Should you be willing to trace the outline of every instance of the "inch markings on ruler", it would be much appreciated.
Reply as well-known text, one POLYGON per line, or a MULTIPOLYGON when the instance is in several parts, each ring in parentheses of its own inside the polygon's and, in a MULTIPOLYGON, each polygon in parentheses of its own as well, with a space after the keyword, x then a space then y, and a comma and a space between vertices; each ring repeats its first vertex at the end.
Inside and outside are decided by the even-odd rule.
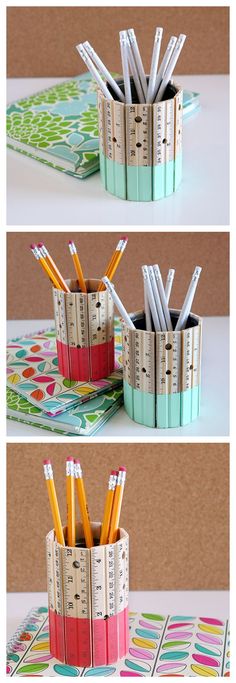
POLYGON ((135 387, 135 378, 133 358, 133 338, 132 331, 127 325, 123 324, 122 331, 122 343, 123 365, 123 376, 125 381, 131 386, 135 387))
POLYGON ((156 333, 156 393, 159 395, 178 393, 180 390, 181 362, 181 338, 180 333, 168 331, 170 332, 156 333))
POLYGON ((94 292, 90 294, 88 301, 89 328, 89 341, 91 346, 104 343, 107 341, 106 326, 106 292, 94 292))
POLYGON ((165 110, 166 102, 161 102, 153 105, 153 165, 157 165, 165 163, 165 142, 163 142, 165 139, 165 110))
POLYGON ((166 163, 173 161, 174 157, 174 117, 175 113, 174 108, 175 107, 173 98, 166 101, 166 128, 165 141, 166 139, 165 148, 165 159, 166 163))
POLYGON ((113 134, 114 154, 114 160, 120 164, 125 165, 126 161, 125 148, 125 108, 124 104, 115 101, 112 103, 113 107, 113 128, 114 136, 113 134))
POLYGON ((54 564, 55 588, 55 609, 57 614, 62 616, 64 614, 63 599, 62 571, 62 561, 59 544, 55 540, 53 544, 54 554, 54 558, 53 556, 54 564))
POLYGON ((127 164, 130 166, 152 166, 152 105, 136 104, 138 105, 126 105, 126 136, 127 158, 127 164))
POLYGON ((80 548, 76 548, 65 547, 63 550, 63 582, 64 598, 65 630, 66 648, 67 660, 72 664, 76 664, 79 660, 81 666, 89 666, 92 661, 92 650, 90 620, 91 613, 90 596, 90 561, 89 550, 80 548))
POLYGON ((76 348, 78 344, 77 322, 76 317, 76 294, 72 292, 66 294, 65 302, 67 322, 68 340, 69 346, 76 348))
POLYGON ((201 356, 201 324, 197 324, 199 325, 193 327, 193 345, 192 364, 193 368, 192 373, 192 387, 199 386, 200 382, 200 378, 201 356))
POLYGON ((104 135, 105 120, 104 109, 104 100, 105 102, 103 95, 99 89, 98 90, 97 94, 98 100, 98 123, 99 137, 99 141, 100 147, 104 155, 106 154, 104 135))
POLYGON ((182 130, 183 108, 183 91, 178 91, 174 101, 175 101, 175 143, 174 141, 175 149, 175 159, 181 151, 182 149, 182 130))
POLYGON ((80 292, 78 292, 75 299, 76 305, 76 322, 78 339, 77 344, 79 348, 89 347, 88 321, 88 313, 87 296, 80 292))
POLYGON ((58 305, 58 298, 57 293, 58 295, 58 290, 54 288, 53 289, 53 299, 54 313, 56 332, 56 339, 59 341, 61 341, 61 337, 60 320, 60 308, 58 305))
POLYGON ((192 363, 193 353, 193 328, 189 328, 181 331, 182 337, 182 391, 192 388, 192 374, 193 367, 192 363))
POLYGON ((113 339, 114 335, 114 303, 112 298, 110 294, 107 289, 107 312, 106 316, 107 322, 107 341, 109 342, 113 339))
POLYGON ((94 666, 98 666, 104 664, 107 660, 106 620, 107 616, 106 611, 106 598, 105 575, 105 546, 96 546, 91 549, 91 575, 92 597, 92 625, 93 647, 93 660, 94 666))
POLYGON ((65 298, 66 294, 61 290, 57 290, 58 294, 58 302, 60 321, 60 326, 61 340, 63 344, 67 345, 68 343, 67 323, 66 314, 66 309, 65 298))
POLYGON ((53 541, 49 534, 48 534, 46 538, 46 552, 47 572, 47 576, 48 598, 48 602, 49 610, 55 611, 55 596, 54 575, 54 571, 53 566, 54 568, 53 557, 53 541))
POLYGON ((142 391, 150 393, 155 393, 155 334, 151 332, 137 330, 132 332, 133 338, 133 347, 134 351, 132 361, 134 365, 134 376, 135 380, 134 387, 142 391))

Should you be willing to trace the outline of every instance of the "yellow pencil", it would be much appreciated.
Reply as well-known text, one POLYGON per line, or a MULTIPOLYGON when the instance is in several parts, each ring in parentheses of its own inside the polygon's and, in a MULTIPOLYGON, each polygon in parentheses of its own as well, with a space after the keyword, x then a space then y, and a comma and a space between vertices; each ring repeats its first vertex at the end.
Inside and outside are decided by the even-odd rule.
POLYGON ((69 249, 73 260, 77 278, 79 285, 80 288, 83 293, 87 293, 87 290, 79 258, 76 247, 73 241, 69 241, 69 249))
MULTIPOLYGON (((106 271, 104 275, 110 279, 111 281, 114 276, 115 273, 123 254, 126 247, 128 241, 128 237, 126 236, 122 236, 119 241, 108 265, 106 271)), ((104 283, 100 282, 99 286, 97 291, 104 291, 106 288, 104 283)))
POLYGON ((74 458, 69 456, 66 461, 66 491, 67 513, 67 545, 71 547, 75 546, 76 533, 75 528, 75 510, 74 487, 74 458))
POLYGON ((52 466, 50 460, 44 460, 43 464, 44 468, 44 474, 46 482, 51 509, 53 518, 55 534, 57 540, 61 545, 65 545, 63 530, 61 520, 57 498, 53 476, 53 471, 52 466))
POLYGON ((78 500, 85 539, 86 547, 89 548, 93 547, 94 544, 89 515, 84 485, 82 469, 79 460, 75 460, 75 480, 78 500))
POLYGON ((56 288, 61 290, 62 288, 57 278, 51 269, 48 265, 46 261, 42 256, 38 248, 35 244, 32 244, 30 248, 37 261, 39 261, 39 262, 43 269, 46 273, 51 281, 51 282, 55 287, 56 288))
POLYGON ((109 477, 107 494, 106 497, 104 513, 102 526, 100 540, 100 546, 108 543, 109 530, 110 526, 112 509, 113 504, 114 496, 117 480, 118 472, 114 470, 112 470, 109 477))
POLYGON ((38 248, 42 257, 44 258, 47 264, 57 279, 63 291, 70 292, 69 288, 52 258, 45 245, 42 242, 38 244, 38 248))
POLYGON ((111 521, 108 539, 108 543, 114 543, 117 541, 120 515, 123 496, 125 480, 126 478, 126 467, 120 467, 119 470, 115 492, 113 505, 112 510, 111 521))

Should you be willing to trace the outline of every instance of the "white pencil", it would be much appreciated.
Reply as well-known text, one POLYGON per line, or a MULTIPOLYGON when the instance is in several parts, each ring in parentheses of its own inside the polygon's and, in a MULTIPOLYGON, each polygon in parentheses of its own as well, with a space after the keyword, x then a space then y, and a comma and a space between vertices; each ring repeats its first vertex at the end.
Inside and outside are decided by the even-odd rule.
POLYGON ((201 267, 197 266, 194 271, 190 283, 183 305, 176 325, 175 330, 178 331, 185 329, 186 325, 191 309, 192 304, 195 294, 197 286, 202 269, 201 267))
POLYGON ((125 96, 125 100, 126 104, 132 104, 132 99, 130 81, 129 69, 128 56, 128 39, 126 31, 120 31, 119 35, 120 37, 120 46, 122 66, 124 83, 125 96))
POLYGON ((153 267, 154 274, 156 279, 157 286, 159 293, 162 307, 165 320, 166 324, 166 328, 168 331, 172 331, 173 329, 169 310, 167 302, 164 288, 160 269, 157 263, 153 267))
POLYGON ((102 280, 109 292, 115 304, 118 309, 120 314, 128 326, 132 329, 136 329, 130 317, 122 303, 115 290, 114 286, 110 281, 108 277, 104 276, 102 280))
POLYGON ((153 101, 156 101, 156 97, 165 72, 170 59, 174 49, 177 42, 177 37, 172 35, 167 46, 167 48, 162 60, 160 67, 157 74, 155 86, 155 90, 154 94, 153 101))
POLYGON ((145 103, 145 98, 141 84, 139 78, 139 76, 136 65, 131 46, 128 40, 127 45, 127 52, 131 75, 133 76, 133 78, 136 90, 139 103, 145 103))
POLYGON ((129 40, 134 57, 136 63, 137 69, 141 83, 144 94, 145 99, 146 101, 147 91, 147 81, 144 69, 143 64, 139 50, 137 41, 135 33, 133 28, 129 28, 127 32, 128 34, 129 40))
POLYGON ((78 51, 81 57, 102 91, 104 95, 107 99, 112 100, 114 99, 108 89, 106 85, 100 75, 97 69, 94 65, 90 57, 87 53, 83 46, 82 42, 81 44, 77 45, 76 48, 78 51))
POLYGON ((183 47, 184 43, 186 39, 186 34, 180 34, 177 42, 173 52, 169 61, 165 72, 156 97, 155 102, 160 102, 164 94, 166 88, 171 78, 177 62, 183 47))
POLYGON ((159 320, 160 322, 161 331, 167 331, 167 327, 162 307, 159 291, 158 289, 156 280, 153 266, 149 266, 148 269, 150 281, 156 306, 157 311, 159 320))
POLYGON ((169 269, 167 276, 165 287, 165 293, 167 304, 168 305, 171 293, 174 277, 175 273, 175 269, 169 269))
POLYGON ((148 268, 145 264, 145 266, 142 266, 142 270, 144 281, 147 291, 148 300, 152 316, 155 331, 161 331, 161 327, 160 322, 157 311, 155 301, 151 284, 149 274, 148 268))
POLYGON ((124 94, 102 61, 89 42, 89 41, 83 42, 83 47, 91 58, 102 74, 110 84, 120 101, 125 102, 125 98, 124 94))
POLYGON ((152 103, 154 98, 156 81, 158 69, 158 65, 161 45, 162 38, 163 32, 163 28, 157 27, 156 29, 154 41, 152 57, 151 64, 149 79, 147 94, 146 101, 148 103, 152 103))
POLYGON ((148 299, 147 285, 147 281, 144 279, 143 283, 144 285, 144 305, 145 317, 146 327, 146 331, 152 331, 152 323, 150 307, 148 299))

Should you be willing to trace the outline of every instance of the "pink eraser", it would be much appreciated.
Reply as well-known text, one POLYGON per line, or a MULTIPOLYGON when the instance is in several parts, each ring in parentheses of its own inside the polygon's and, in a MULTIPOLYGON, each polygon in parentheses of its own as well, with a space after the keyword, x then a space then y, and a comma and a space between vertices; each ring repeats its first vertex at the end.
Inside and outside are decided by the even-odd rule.
POLYGON ((74 463, 74 458, 72 456, 68 456, 67 459, 67 461, 73 461, 74 463))
POLYGON ((118 475, 118 471, 112 470, 111 473, 111 475, 116 475, 117 476, 118 475))
POLYGON ((119 471, 123 471, 126 472, 126 467, 122 466, 120 468, 119 466, 119 471))
POLYGON ((44 246, 44 243, 40 242, 40 244, 39 242, 37 246, 39 247, 37 248, 40 248, 44 246))
POLYGON ((80 460, 78 459, 74 459, 74 461, 75 463, 80 464, 80 460))
POLYGON ((36 246, 36 244, 32 243, 30 246, 31 249, 34 249, 36 246))
POLYGON ((50 459, 45 459, 44 461, 43 459, 43 464, 46 465, 51 464, 51 463, 50 459))
POLYGON ((128 241, 128 236, 127 235, 123 235, 121 238, 121 240, 125 240, 128 241))
POLYGON ((73 241, 71 240, 67 243, 69 244, 73 244, 73 241))

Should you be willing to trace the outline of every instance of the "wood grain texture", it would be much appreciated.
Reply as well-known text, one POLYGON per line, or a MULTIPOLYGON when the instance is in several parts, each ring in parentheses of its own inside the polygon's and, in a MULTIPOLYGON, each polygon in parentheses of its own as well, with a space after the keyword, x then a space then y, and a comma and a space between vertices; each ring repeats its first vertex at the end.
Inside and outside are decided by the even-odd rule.
MULTIPOLYGON (((128 311, 134 311, 143 307, 143 292, 141 270, 141 265, 159 263, 164 280, 169 267, 175 267, 176 273, 170 305, 177 308, 181 307, 185 296, 191 275, 196 265, 201 265, 203 269, 193 306, 194 312, 200 315, 228 315, 229 233, 179 232, 173 233, 151 232, 130 232, 128 244, 113 281, 128 311)), ((49 319, 53 317, 52 293, 50 283, 33 257, 29 248, 30 243, 44 241, 65 278, 74 276, 73 264, 68 248, 68 240, 73 238, 77 246, 85 276, 102 278, 108 262, 121 234, 113 230, 108 233, 99 232, 59 233, 34 232, 30 233, 8 233, 7 240, 8 319, 49 319), (16 287, 16 272, 19 276, 16 287)))
POLYGON ((7 7, 7 71, 9 77, 26 77, 61 76, 69 77, 81 73, 85 70, 82 61, 75 50, 75 45, 86 40, 91 42, 110 70, 121 72, 118 31, 130 26, 134 27, 139 41, 146 71, 149 71, 155 26, 163 26, 165 30, 165 45, 171 34, 187 33, 188 39, 178 63, 177 74, 219 74, 228 73, 229 67, 229 7, 135 7, 135 13, 133 7, 39 7, 7 7))
POLYGON ((122 508, 121 523, 130 534, 130 590, 218 590, 228 589, 228 510, 229 506, 228 475, 228 444, 94 444, 52 444, 19 444, 8 444, 7 472, 8 591, 46 591, 45 536, 52 526, 51 517, 42 467, 42 459, 50 457, 53 463, 55 479, 61 514, 65 521, 65 460, 68 455, 79 456, 83 470, 90 514, 92 520, 100 520, 103 512, 107 481, 110 469, 122 464, 127 467, 127 480, 122 508))

